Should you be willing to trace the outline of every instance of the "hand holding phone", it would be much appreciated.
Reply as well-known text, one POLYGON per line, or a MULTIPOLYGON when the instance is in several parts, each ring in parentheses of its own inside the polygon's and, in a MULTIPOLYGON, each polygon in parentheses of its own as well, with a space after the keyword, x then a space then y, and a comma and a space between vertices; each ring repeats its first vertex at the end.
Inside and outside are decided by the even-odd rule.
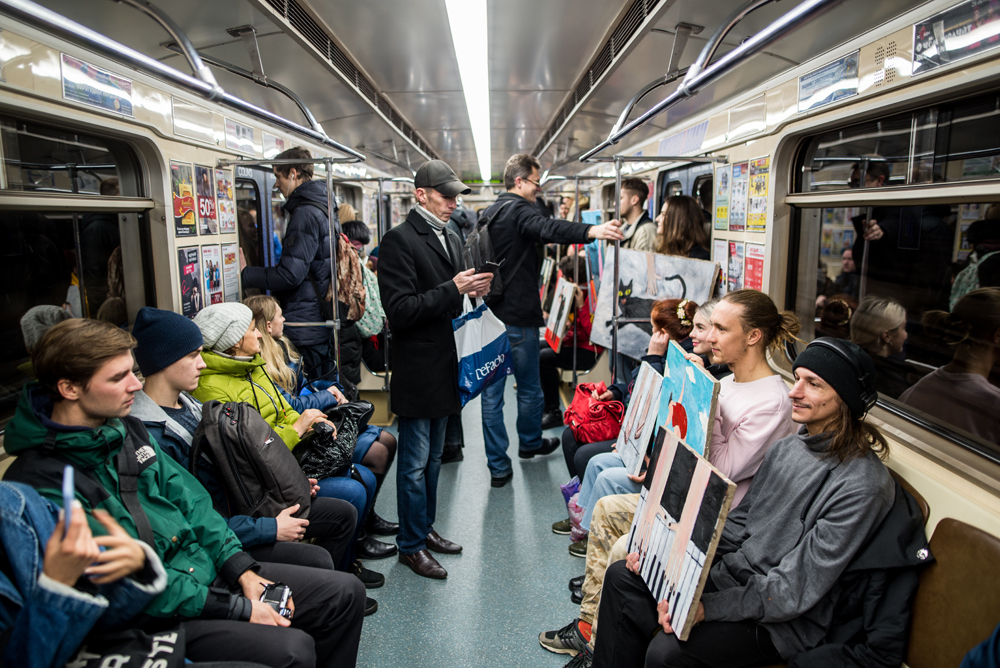
POLYGON ((499 270, 506 258, 500 260, 500 262, 488 261, 481 267, 476 270, 476 273, 492 273, 497 270, 499 270))

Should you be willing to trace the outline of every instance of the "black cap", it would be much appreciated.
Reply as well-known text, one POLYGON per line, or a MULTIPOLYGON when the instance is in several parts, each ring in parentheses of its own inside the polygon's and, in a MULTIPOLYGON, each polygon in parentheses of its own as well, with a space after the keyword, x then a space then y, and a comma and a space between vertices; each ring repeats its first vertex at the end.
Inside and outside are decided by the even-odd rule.
POLYGON ((875 366, 869 355, 857 345, 846 340, 824 337, 812 341, 803 352, 798 355, 793 364, 793 371, 803 366, 816 374, 830 385, 837 393, 850 410, 854 419, 859 419, 868 412, 877 399, 876 382, 877 375, 875 366))
POLYGON ((464 184, 447 164, 440 160, 432 160, 423 164, 416 172, 414 179, 414 188, 433 188, 446 197, 456 197, 460 194, 467 195, 471 193, 471 189, 464 184))

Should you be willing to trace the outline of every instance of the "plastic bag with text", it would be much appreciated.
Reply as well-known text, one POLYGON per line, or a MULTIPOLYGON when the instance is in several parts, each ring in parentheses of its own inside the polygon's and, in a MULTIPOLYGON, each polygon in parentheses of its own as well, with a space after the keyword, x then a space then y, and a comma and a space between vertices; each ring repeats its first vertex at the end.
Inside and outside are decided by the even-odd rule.
POLYGON ((511 351, 505 326, 489 309, 485 302, 474 308, 469 297, 465 295, 463 313, 460 317, 453 319, 453 326, 457 353, 459 361, 458 380, 459 391, 463 408, 472 399, 479 395, 489 384, 512 373, 511 351))

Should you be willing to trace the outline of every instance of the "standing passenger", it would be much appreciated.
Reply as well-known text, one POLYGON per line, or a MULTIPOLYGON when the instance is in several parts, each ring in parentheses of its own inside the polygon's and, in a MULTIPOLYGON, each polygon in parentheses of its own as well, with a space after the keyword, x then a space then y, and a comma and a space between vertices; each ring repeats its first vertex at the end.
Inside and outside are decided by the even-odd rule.
MULTIPOLYGON (((541 424, 544 402, 539 373, 539 328, 544 326, 537 282, 539 263, 534 246, 537 242, 579 244, 594 239, 619 240, 623 237, 618 220, 596 226, 542 217, 532 205, 541 189, 538 161, 526 154, 517 154, 509 158, 503 178, 507 189, 488 210, 493 213, 504 207, 490 230, 495 257, 506 261, 500 270, 504 288, 503 294, 489 299, 489 307, 506 326, 512 352, 513 369, 517 385, 519 457, 527 459, 539 454, 549 454, 559 447, 559 438, 542 440, 541 424)), ((482 397, 483 430, 492 487, 502 487, 513 478, 512 462, 506 453, 509 444, 503 417, 505 378, 485 388, 482 397)))
POLYGON ((391 390, 391 410, 399 416, 397 479, 397 502, 400 527, 397 539, 400 560, 420 576, 444 580, 448 573, 427 550, 448 554, 459 554, 461 546, 441 538, 433 528, 436 511, 436 492, 448 418, 461 410, 458 389, 458 362, 451 320, 462 312, 463 294, 478 298, 488 291, 492 273, 475 274, 475 269, 463 270, 462 244, 457 236, 445 227, 457 205, 456 196, 471 192, 444 161, 433 160, 420 167, 414 177, 416 205, 403 223, 388 231, 381 242, 379 282, 384 308, 393 336, 391 390))
POLYGON ((649 191, 647 184, 641 179, 634 177, 623 180, 621 188, 620 212, 624 238, 621 243, 621 248, 647 252, 655 252, 657 244, 657 227, 646 211, 646 202, 649 191))

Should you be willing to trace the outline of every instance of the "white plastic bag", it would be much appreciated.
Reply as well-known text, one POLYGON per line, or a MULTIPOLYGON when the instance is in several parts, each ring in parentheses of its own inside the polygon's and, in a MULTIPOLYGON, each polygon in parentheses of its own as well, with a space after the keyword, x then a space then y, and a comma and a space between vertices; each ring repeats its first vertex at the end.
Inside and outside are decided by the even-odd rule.
POLYGON ((453 319, 453 327, 459 363, 458 383, 462 406, 477 396, 491 383, 512 373, 511 351, 505 326, 489 309, 485 302, 474 308, 467 294, 464 298, 463 316, 453 319))

